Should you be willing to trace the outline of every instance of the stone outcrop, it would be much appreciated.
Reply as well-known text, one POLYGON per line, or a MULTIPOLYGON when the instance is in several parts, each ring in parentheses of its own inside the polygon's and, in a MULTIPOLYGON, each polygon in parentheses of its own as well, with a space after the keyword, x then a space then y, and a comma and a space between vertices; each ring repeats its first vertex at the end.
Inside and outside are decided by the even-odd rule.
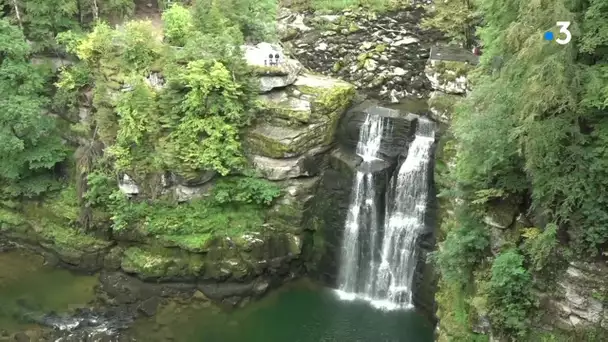
POLYGON ((245 60, 247 64, 253 67, 258 76, 260 92, 264 93, 276 88, 282 88, 294 83, 302 69, 302 65, 296 60, 286 57, 285 53, 279 45, 262 42, 254 46, 248 45, 243 46, 245 60), (278 55, 278 59, 273 57, 278 55), (272 60, 269 56, 273 56, 272 60), (275 65, 271 65, 271 61, 275 65))
POLYGON ((549 314, 546 320, 548 325, 568 330, 600 326, 608 331, 608 277, 608 268, 603 262, 593 263, 573 262, 567 268, 562 276, 558 277, 557 283, 558 287, 556 292, 543 296, 543 303, 549 314))
POLYGON ((427 46, 437 39, 438 35, 433 32, 423 31, 419 25, 423 12, 422 8, 415 6, 379 15, 371 13, 352 11, 343 11, 334 15, 309 15, 293 13, 283 8, 279 14, 279 32, 285 47, 308 68, 317 72, 341 78, 352 83, 359 89, 370 96, 395 103, 407 96, 425 97, 432 88, 424 75, 425 62, 429 56, 427 46))
POLYGON ((245 145, 250 155, 280 159, 298 157, 311 150, 331 144, 341 115, 347 108, 355 95, 355 90, 353 86, 347 83, 326 77, 309 74, 305 74, 297 78, 294 84, 273 94, 267 94, 260 97, 265 103, 265 109, 261 116, 266 118, 253 126, 245 136, 245 145))

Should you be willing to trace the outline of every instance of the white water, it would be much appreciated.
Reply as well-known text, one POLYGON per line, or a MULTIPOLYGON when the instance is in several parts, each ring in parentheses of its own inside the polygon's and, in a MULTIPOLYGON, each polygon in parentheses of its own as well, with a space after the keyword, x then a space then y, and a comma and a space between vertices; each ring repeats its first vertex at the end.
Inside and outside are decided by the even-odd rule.
MULTIPOLYGON (((373 172, 369 172, 369 164, 377 160, 383 132, 385 128, 386 119, 375 115, 367 115, 366 119, 361 128, 359 139, 356 152, 363 160, 363 164, 356 173, 351 198, 351 202, 347 216, 342 246, 341 262, 338 279, 339 288, 343 293, 353 294, 361 291, 360 286, 361 271, 365 270, 365 265, 361 265, 364 261, 362 257, 362 226, 368 227, 371 234, 371 248, 375 247, 378 220, 375 199, 373 172)), ((370 264, 375 262, 374 257, 370 257, 370 264)), ((371 255, 376 254, 370 248, 371 255)))
MULTIPOLYGON (((369 302, 375 307, 387 310, 412 308, 412 282, 416 264, 416 239, 425 226, 425 215, 428 192, 428 171, 431 150, 434 142, 434 128, 432 122, 421 119, 418 123, 416 135, 409 147, 406 159, 401 165, 398 172, 391 181, 391 187, 387 201, 384 226, 379 229, 373 185, 373 174, 357 172, 343 240, 338 293, 345 300, 363 299, 369 302)), ((370 139, 370 132, 375 132, 373 123, 375 119, 368 116, 361 131, 358 151, 367 151, 367 161, 375 159, 378 151, 382 130, 377 131, 380 136, 370 139)))

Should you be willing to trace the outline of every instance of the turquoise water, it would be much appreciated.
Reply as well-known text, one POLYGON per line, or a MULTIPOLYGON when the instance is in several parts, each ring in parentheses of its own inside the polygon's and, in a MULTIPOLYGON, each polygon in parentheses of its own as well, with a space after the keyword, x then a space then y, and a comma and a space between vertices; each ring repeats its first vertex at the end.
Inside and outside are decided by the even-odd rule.
POLYGON ((187 306, 170 305, 160 310, 156 317, 139 322, 135 329, 135 335, 139 341, 221 342, 433 342, 433 327, 419 314, 412 311, 384 312, 374 309, 365 303, 339 301, 331 290, 323 289, 304 283, 298 283, 287 287, 241 309, 228 313, 222 312, 204 303, 187 306))

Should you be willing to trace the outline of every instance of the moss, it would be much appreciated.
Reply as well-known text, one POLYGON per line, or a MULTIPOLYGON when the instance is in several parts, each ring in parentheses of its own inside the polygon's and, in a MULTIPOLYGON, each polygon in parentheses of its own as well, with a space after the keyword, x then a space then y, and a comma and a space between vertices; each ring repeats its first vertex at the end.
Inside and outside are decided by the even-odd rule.
POLYGON ((246 143, 247 147, 252 153, 261 155, 273 158, 283 158, 285 154, 293 152, 293 150, 289 145, 273 139, 254 131, 251 131, 246 134, 246 143))
POLYGON ((361 29, 358 25, 353 22, 351 22, 348 27, 348 32, 350 33, 354 33, 360 31, 361 29))
MULTIPOLYGON (((56 253, 65 261, 77 264, 85 253, 94 253, 102 251, 111 246, 112 242, 85 233, 76 229, 80 211, 77 200, 74 186, 69 186, 56 193, 49 195, 42 204, 34 201, 22 203, 22 208, 10 210, 6 209, 0 210, 0 231, 12 238, 19 239, 38 244, 56 253)), ((103 215, 98 213, 95 218, 103 215)))
POLYGON ((170 246, 176 246, 185 250, 196 252, 204 252, 208 250, 208 246, 214 235, 210 233, 203 233, 199 234, 179 235, 164 235, 158 236, 158 239, 164 242, 165 245, 170 246))
POLYGON ((387 46, 384 44, 379 44, 374 48, 375 52, 380 53, 384 52, 386 50, 387 46))
POLYGON ((366 52, 359 54, 357 57, 357 65, 359 68, 363 68, 368 59, 369 59, 372 57, 373 53, 371 52, 366 52))
POLYGON ((275 66, 254 66, 253 69, 254 74, 258 76, 283 76, 288 74, 281 67, 275 66))
POLYGON ((277 120, 272 120, 277 118, 285 120, 288 126, 295 125, 303 123, 308 123, 311 118, 311 114, 309 109, 294 109, 294 105, 290 102, 293 100, 288 99, 288 100, 277 103, 272 102, 264 103, 262 111, 263 115, 268 116, 273 123, 277 120))
POLYGON ((268 224, 274 228, 281 231, 297 231, 302 228, 300 224, 303 220, 304 210, 302 204, 294 201, 295 202, 289 203, 283 202, 276 205, 268 212, 266 222, 268 224))
POLYGON ((443 83, 453 82, 458 78, 466 75, 475 67, 467 63, 452 61, 437 61, 431 68, 439 75, 438 79, 443 83))
POLYGON ((179 250, 170 249, 155 247, 139 248, 141 247, 130 247, 125 251, 121 262, 121 266, 124 271, 135 274, 139 277, 145 279, 168 279, 190 277, 196 277, 201 273, 204 264, 202 255, 194 254, 179 250))
POLYGON ((445 94, 440 94, 431 98, 430 98, 428 102, 429 106, 442 113, 447 113, 451 114, 454 110, 454 106, 463 98, 457 95, 445 94))
POLYGON ((185 204, 171 204, 158 202, 151 204, 137 204, 126 210, 127 227, 125 232, 120 232, 126 235, 135 236, 136 241, 160 244, 166 247, 178 247, 185 250, 195 252, 206 252, 215 238, 224 237, 232 237, 251 232, 259 231, 263 227, 265 209, 260 206, 251 204, 234 205, 216 205, 205 199, 202 199, 185 204))
POLYGON ((299 33, 299 32, 296 28, 290 27, 288 27, 286 31, 282 37, 281 37, 283 41, 286 41, 291 40, 297 37, 299 33))
POLYGON ((333 66, 332 68, 333 72, 338 72, 344 68, 344 64, 343 61, 337 61, 333 66))
POLYGON ((326 144, 330 144, 333 139, 340 118, 343 113, 350 105, 356 94, 354 86, 349 85, 335 87, 321 95, 314 104, 313 111, 313 115, 316 112, 328 115, 329 121, 328 119, 324 140, 326 144))

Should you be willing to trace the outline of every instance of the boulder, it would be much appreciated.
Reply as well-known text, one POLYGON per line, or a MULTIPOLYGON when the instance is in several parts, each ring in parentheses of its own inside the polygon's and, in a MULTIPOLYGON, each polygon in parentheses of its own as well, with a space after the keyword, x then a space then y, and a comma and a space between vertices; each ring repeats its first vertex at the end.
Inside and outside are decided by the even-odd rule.
POLYGON ((431 116, 434 120, 442 123, 449 124, 453 113, 455 104, 463 98, 457 95, 449 94, 444 93, 440 91, 433 91, 430 95, 428 102, 431 116))
POLYGON ((125 173, 118 183, 118 186, 121 192, 128 196, 132 196, 136 195, 140 193, 140 191, 139 187, 131 177, 126 174, 125 173))
POLYGON ((244 50, 244 57, 248 65, 253 67, 259 79, 260 92, 264 93, 276 88, 281 88, 293 84, 302 69, 302 65, 296 60, 287 58, 283 50, 279 45, 262 42, 256 45, 246 45, 241 48, 244 50), (278 60, 274 58, 275 54, 279 56, 278 60), (268 58, 270 54, 274 57, 272 59, 268 58))
POLYGON ((427 78, 430 82, 433 90, 441 91, 450 94, 465 94, 469 89, 469 85, 467 77, 468 72, 478 63, 478 57, 463 49, 454 47, 436 46, 431 49, 430 56, 425 67, 424 71, 427 78))
POLYGON ((251 155, 273 158, 290 158, 300 156, 312 149, 330 145, 333 141, 335 131, 340 118, 355 96, 355 90, 352 85, 335 79, 310 74, 300 76, 289 90, 285 90, 286 95, 278 94, 263 98, 270 99, 266 103, 264 116, 268 119, 253 126, 247 133, 245 137, 245 147, 251 155), (285 96, 294 98, 285 102, 285 96), (297 107, 288 107, 295 104, 297 107))
POLYGON ((322 146, 313 149, 298 157, 282 159, 276 159, 255 155, 251 157, 254 167, 262 174, 264 178, 271 180, 283 180, 301 177, 309 177, 317 175, 320 171, 323 160, 323 153, 328 150, 328 146, 322 146))

